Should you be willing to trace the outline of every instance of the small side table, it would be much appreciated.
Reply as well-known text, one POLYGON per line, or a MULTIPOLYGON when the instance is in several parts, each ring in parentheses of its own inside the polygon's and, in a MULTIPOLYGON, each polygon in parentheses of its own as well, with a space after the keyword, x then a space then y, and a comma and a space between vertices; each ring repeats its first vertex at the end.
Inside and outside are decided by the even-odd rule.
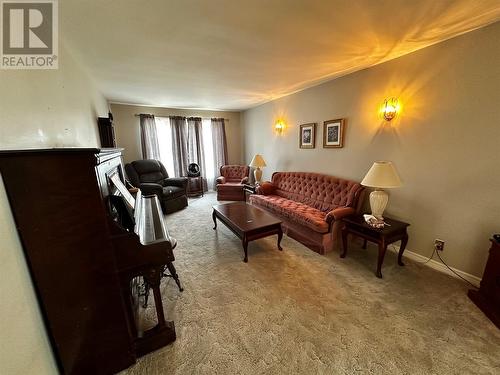
POLYGON ((200 177, 188 177, 188 186, 187 195, 190 197, 202 196, 204 195, 203 188, 203 177, 199 176, 200 177))
POLYGON ((256 193, 256 190, 258 186, 257 184, 252 184, 246 183, 248 184, 244 184, 243 190, 245 195, 245 201, 248 201, 248 196, 256 193))
POLYGON ((353 215, 342 219, 344 224, 342 232, 343 251, 339 257, 343 258, 347 255, 347 242, 348 234, 354 234, 364 239, 364 243, 363 248, 366 249, 367 240, 378 244, 378 258, 376 276, 382 278, 381 268, 383 263, 387 247, 390 244, 400 240, 401 244, 398 256, 398 264, 403 267, 402 256, 408 241, 407 227, 411 224, 388 218, 384 218, 384 221, 390 225, 383 228, 374 228, 365 222, 363 215, 353 215))

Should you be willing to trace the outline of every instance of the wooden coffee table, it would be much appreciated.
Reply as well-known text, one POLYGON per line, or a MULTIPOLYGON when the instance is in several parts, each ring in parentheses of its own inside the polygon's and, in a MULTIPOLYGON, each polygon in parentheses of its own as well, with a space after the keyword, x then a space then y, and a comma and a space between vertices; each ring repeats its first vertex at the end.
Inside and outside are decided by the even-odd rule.
POLYGON ((281 226, 281 221, 263 210, 244 202, 236 202, 232 203, 222 204, 213 206, 213 211, 214 231, 217 227, 217 223, 216 219, 218 219, 232 231, 237 236, 241 239, 245 255, 244 262, 248 262, 248 251, 247 253, 248 242, 265 237, 277 234, 278 238, 277 246, 279 250, 283 250, 280 244, 283 234, 281 226))

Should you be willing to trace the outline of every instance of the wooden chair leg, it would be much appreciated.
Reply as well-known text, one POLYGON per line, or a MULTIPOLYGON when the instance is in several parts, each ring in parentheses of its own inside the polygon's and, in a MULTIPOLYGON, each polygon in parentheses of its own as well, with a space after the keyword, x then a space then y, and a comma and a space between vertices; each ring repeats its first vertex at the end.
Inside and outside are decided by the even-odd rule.
POLYGON ((170 274, 171 275, 165 275, 164 273, 164 276, 171 276, 174 280, 176 283, 178 287, 180 292, 181 292, 184 290, 182 286, 181 285, 180 280, 177 273, 174 265, 172 262, 168 262, 166 265, 167 268, 170 274))

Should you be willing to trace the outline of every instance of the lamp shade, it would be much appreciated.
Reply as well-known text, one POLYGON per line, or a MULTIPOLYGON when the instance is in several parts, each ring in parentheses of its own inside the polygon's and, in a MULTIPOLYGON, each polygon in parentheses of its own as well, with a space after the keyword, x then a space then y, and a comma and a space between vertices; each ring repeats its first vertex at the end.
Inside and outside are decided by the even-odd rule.
POLYGON ((254 168, 259 168, 267 166, 263 158, 260 154, 256 154, 253 158, 250 164, 250 166, 254 168))
POLYGON ((402 183, 398 174, 392 162, 388 161, 376 161, 372 166, 362 181, 361 184, 365 186, 379 188, 396 188, 402 186, 402 183))

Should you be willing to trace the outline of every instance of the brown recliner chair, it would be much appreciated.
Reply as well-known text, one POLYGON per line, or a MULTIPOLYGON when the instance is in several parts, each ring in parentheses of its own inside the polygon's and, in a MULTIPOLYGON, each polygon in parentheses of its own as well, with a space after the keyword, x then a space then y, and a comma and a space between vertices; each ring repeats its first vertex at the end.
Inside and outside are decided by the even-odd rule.
POLYGON ((186 177, 176 178, 169 178, 167 171, 160 161, 152 159, 138 160, 125 165, 125 170, 130 181, 134 186, 139 188, 143 195, 149 195, 156 194, 159 198, 162 209, 165 214, 171 213, 180 210, 188 205, 187 192, 188 180, 186 177))
POLYGON ((245 195, 243 190, 244 184, 248 182, 249 167, 245 165, 227 165, 219 167, 221 176, 216 179, 217 200, 222 200, 245 201, 245 195))

